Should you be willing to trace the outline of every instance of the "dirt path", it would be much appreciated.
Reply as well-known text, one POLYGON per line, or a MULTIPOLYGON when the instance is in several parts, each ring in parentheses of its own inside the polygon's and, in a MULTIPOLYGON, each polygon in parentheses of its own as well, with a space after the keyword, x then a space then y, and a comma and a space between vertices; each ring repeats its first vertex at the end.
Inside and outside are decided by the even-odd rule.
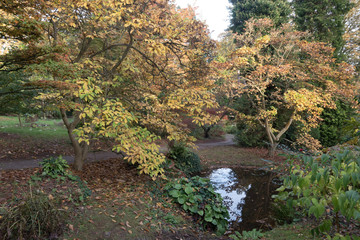
POLYGON ((199 142, 195 144, 201 149, 217 146, 222 146, 235 145, 235 141, 234 140, 235 136, 231 134, 226 134, 225 137, 225 139, 220 141, 211 141, 199 142))
MULTIPOLYGON (((2 159, 0 162, 0 170, 21 169, 32 168, 40 167, 39 163, 44 159, 30 159, 10 160, 2 159)), ((234 136, 230 134, 226 134, 224 140, 207 140, 196 143, 199 149, 210 148, 210 147, 219 146, 234 145, 234 136)), ((105 160, 113 158, 121 158, 123 155, 108 151, 100 151, 94 152, 89 153, 88 157, 86 162, 94 162, 102 160, 105 160)), ((70 164, 74 162, 74 156, 63 156, 63 158, 67 160, 70 164)), ((161 146, 160 149, 161 152, 167 152, 167 146, 161 146)))

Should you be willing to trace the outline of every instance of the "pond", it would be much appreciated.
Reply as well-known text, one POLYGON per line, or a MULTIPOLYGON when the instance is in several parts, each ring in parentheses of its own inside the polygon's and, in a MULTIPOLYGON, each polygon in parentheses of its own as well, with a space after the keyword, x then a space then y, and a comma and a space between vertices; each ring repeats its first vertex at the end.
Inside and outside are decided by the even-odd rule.
POLYGON ((203 173, 201 176, 209 178, 216 191, 223 197, 225 204, 228 208, 230 215, 230 230, 235 230, 240 232, 244 230, 248 231, 254 228, 261 229, 271 229, 275 222, 271 217, 271 206, 272 200, 271 196, 279 186, 279 182, 278 179, 274 178, 275 174, 268 171, 239 168, 218 168, 220 169, 210 170, 203 173))

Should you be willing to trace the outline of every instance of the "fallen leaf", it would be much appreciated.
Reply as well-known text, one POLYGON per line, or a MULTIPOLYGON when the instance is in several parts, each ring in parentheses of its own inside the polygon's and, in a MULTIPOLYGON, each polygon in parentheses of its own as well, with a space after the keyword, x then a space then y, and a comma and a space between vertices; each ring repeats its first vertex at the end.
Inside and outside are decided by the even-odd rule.
POLYGON ((50 194, 49 193, 48 197, 50 201, 54 199, 54 197, 50 194))
POLYGON ((69 224, 68 227, 71 231, 74 231, 74 226, 71 224, 69 224))

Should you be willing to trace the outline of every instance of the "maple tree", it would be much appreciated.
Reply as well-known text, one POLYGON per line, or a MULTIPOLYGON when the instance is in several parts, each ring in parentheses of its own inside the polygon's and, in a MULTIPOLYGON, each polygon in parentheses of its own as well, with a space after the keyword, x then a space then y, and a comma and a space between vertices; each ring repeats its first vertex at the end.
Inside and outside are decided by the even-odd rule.
MULTIPOLYGON (((153 176, 163 173, 161 165, 165 157, 158 152, 158 147, 154 141, 164 134, 169 141, 193 141, 188 135, 188 130, 181 123, 181 115, 191 116, 196 124, 212 123, 215 119, 202 109, 216 107, 216 103, 208 90, 212 84, 206 80, 209 53, 214 46, 207 29, 203 23, 195 19, 195 12, 191 9, 177 9, 174 5, 163 0, 145 0, 137 1, 129 0, 115 1, 107 0, 83 1, 40 1, 41 7, 29 6, 28 14, 41 22, 38 26, 42 35, 26 44, 35 48, 50 49, 44 61, 29 65, 25 69, 37 77, 31 85, 47 90, 39 96, 41 100, 52 103, 59 108, 75 152, 75 168, 81 170, 92 140, 101 137, 114 138, 115 150, 125 152, 127 161, 139 164, 140 171, 153 176), (72 112, 73 118, 68 117, 67 112, 72 112)), ((14 16, 18 17, 24 14, 20 9, 9 12, 14 16)))
POLYGON ((276 28, 270 19, 262 19, 248 21, 243 35, 234 35, 238 47, 226 56, 213 62, 213 67, 218 69, 218 77, 222 82, 228 98, 239 98, 245 95, 251 104, 252 111, 247 113, 237 112, 238 117, 248 121, 256 121, 262 126, 266 133, 270 146, 269 154, 273 155, 283 135, 295 121, 300 122, 301 129, 298 141, 310 149, 317 149, 321 145, 317 140, 310 136, 309 131, 318 125, 321 119, 321 114, 324 108, 336 108, 335 100, 341 98, 345 101, 352 101, 356 93, 357 85, 351 85, 351 81, 354 71, 351 65, 344 63, 337 63, 332 56, 334 49, 321 42, 312 42, 306 41, 307 33, 296 31, 289 23, 276 28), (274 124, 280 117, 285 120, 280 124, 274 124))

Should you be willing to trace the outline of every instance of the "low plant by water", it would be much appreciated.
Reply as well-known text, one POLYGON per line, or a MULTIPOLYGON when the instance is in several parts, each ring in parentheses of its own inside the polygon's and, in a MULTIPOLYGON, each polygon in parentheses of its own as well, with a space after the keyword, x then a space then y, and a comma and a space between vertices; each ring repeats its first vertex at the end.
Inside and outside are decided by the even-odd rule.
POLYGON ((290 174, 284 178, 283 186, 278 189, 279 194, 273 197, 279 201, 285 201, 288 206, 304 210, 305 214, 316 218, 319 224, 312 229, 313 234, 336 232, 339 233, 343 230, 342 220, 347 220, 347 225, 350 223, 354 225, 360 226, 360 158, 349 150, 345 149, 334 153, 326 154, 316 158, 308 156, 301 156, 301 164, 293 165, 290 166, 290 174))
POLYGON ((264 235, 260 230, 254 229, 250 231, 243 231, 240 235, 240 233, 236 231, 235 233, 229 236, 231 239, 236 240, 255 240, 260 239, 265 236, 264 235))
POLYGON ((202 178, 197 176, 190 179, 184 178, 176 179, 170 182, 166 185, 165 189, 170 197, 177 203, 181 205, 184 210, 189 212, 195 216, 200 219, 204 226, 212 226, 216 228, 216 232, 220 235, 225 233, 228 223, 229 213, 227 209, 224 205, 220 194, 216 193, 210 183, 208 179, 202 178))

